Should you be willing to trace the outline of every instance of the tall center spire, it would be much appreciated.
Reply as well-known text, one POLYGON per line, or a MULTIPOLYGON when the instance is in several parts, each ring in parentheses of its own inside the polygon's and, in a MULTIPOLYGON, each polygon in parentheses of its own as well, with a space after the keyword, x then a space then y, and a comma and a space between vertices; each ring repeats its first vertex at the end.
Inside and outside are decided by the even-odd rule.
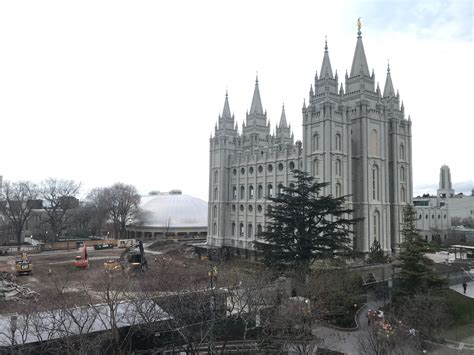
POLYGON ((361 23, 359 17, 357 24, 358 30, 357 34, 358 34, 356 47, 354 55, 350 73, 350 78, 358 75, 363 75, 370 76, 366 57, 362 40, 361 31, 361 23))
POLYGON ((258 115, 263 115, 263 109, 260 96, 258 82, 258 75, 257 75, 255 83, 255 88, 253 97, 250 110, 249 115, 257 114, 258 115))
POLYGON ((222 117, 225 119, 231 119, 232 117, 229 104, 228 97, 228 93, 226 89, 225 102, 223 110, 222 117))

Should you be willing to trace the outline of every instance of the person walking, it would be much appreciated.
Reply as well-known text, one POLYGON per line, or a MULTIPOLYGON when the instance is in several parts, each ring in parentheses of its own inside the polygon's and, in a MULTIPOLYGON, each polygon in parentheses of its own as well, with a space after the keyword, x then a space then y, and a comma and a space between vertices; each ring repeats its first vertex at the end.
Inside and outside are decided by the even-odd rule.
POLYGON ((463 286, 464 294, 466 294, 467 288, 467 283, 465 282, 461 285, 463 286))

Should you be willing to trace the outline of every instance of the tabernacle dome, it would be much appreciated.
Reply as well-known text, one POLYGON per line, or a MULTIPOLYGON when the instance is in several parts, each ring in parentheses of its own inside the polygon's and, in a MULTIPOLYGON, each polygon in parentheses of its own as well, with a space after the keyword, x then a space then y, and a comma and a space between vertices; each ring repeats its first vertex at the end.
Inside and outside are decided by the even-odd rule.
POLYGON ((140 205, 140 209, 136 223, 127 227, 129 238, 146 239, 161 239, 181 237, 195 238, 200 237, 205 238, 207 235, 207 226, 208 204, 204 201, 198 198, 188 195, 183 195, 180 190, 172 190, 169 192, 152 192, 146 196, 142 196, 140 205))

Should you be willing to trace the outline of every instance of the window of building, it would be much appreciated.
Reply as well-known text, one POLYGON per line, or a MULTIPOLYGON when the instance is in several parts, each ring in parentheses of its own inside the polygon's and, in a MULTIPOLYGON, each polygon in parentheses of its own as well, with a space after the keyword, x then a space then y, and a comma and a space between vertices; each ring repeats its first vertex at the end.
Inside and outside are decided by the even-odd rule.
POLYGON ((239 234, 242 238, 244 235, 244 224, 242 223, 240 223, 239 228, 239 234))
POLYGON ((234 176, 237 175, 237 169, 234 168, 233 170, 233 174, 234 176))
POLYGON ((289 167, 290 171, 294 170, 295 166, 294 162, 290 162, 289 165, 289 167))
POLYGON ((250 185, 249 188, 249 199, 253 199, 254 197, 254 189, 252 185, 250 185))
POLYGON ((380 156, 379 151, 379 142, 378 133, 376 129, 373 129, 371 132, 369 144, 369 152, 371 156, 380 156))
POLYGON ((319 163, 318 159, 314 159, 313 164, 313 176, 319 176, 319 163))
POLYGON ((251 212, 253 211, 253 206, 252 205, 248 205, 248 211, 251 212))
POLYGON ((214 184, 217 184, 218 182, 218 170, 215 170, 214 175, 214 184))
POLYGON ((341 161, 340 159, 336 159, 335 164, 336 176, 340 176, 342 175, 341 168, 341 161))
POLYGON ((245 188, 246 187, 242 186, 240 188, 240 199, 243 199, 241 200, 245 199, 245 188))
POLYGON ((278 166, 278 170, 281 171, 285 168, 284 167, 282 163, 279 163, 278 166))
POLYGON ((241 172, 240 170, 242 176, 243 175, 245 174, 245 168, 241 168, 241 172))
POLYGON ((263 167, 264 166, 260 165, 258 167, 258 172, 261 173, 263 172, 263 167))
POLYGON ((441 217, 441 215, 438 215, 438 219, 442 218, 441 217))
POLYGON ((214 200, 217 200, 218 198, 218 190, 217 186, 214 190, 214 200))
POLYGON ((312 147, 312 151, 316 151, 319 150, 319 142, 320 138, 319 140, 319 134, 317 133, 313 135, 312 147))
POLYGON ((253 226, 250 222, 250 224, 248 224, 248 232, 247 236, 248 238, 252 238, 253 236, 253 226))
POLYGON ((261 224, 258 224, 257 227, 257 234, 261 234, 262 232, 262 228, 261 224))
POLYGON ((257 206, 257 210, 260 214, 262 211, 262 206, 260 205, 257 206))
POLYGON ((213 234, 216 235, 217 231, 217 224, 215 223, 213 223, 213 234))
POLYGON ((428 241, 428 237, 429 236, 425 235, 425 241, 428 241))
POLYGON ((235 212, 236 210, 236 206, 234 203, 232 206, 232 212, 235 212))
POLYGON ((435 217, 434 213, 432 216, 432 219, 436 218, 435 217))
POLYGON ((213 206, 213 218, 217 218, 217 206, 213 206))
POLYGON ((400 158, 401 160, 405 160, 405 148, 403 144, 401 144, 400 147, 400 158))
POLYGON ((428 215, 427 216, 426 214, 425 219, 428 219, 428 215))
POLYGON ((272 172, 273 171, 273 167, 272 164, 268 164, 268 172, 272 172))
POLYGON ((267 190, 267 194, 269 197, 273 197, 273 186, 270 184, 268 184, 267 190))
POLYGON ((257 197, 258 199, 262 199, 263 197, 263 187, 262 185, 258 185, 257 193, 257 197))
POLYGON ((243 212, 244 212, 244 206, 242 203, 240 206, 240 211, 243 212))
POLYGON ((282 195, 284 188, 284 186, 280 183, 278 186, 278 194, 279 196, 282 195))
MULTIPOLYGON (((448 216, 444 215, 444 219, 448 218, 446 217, 448 216)), ((473 212, 474 212, 474 211, 470 211, 473 212)))
POLYGON ((235 236, 235 231, 236 225, 234 221, 232 224, 231 231, 231 235, 234 236, 235 236))
POLYGON ((421 213, 420 215, 419 213, 418 219, 421 219, 422 217, 421 213))
POLYGON ((405 182, 405 169, 402 165, 400 168, 400 180, 403 182, 405 182))
POLYGON ((375 239, 379 238, 380 218, 379 212, 377 210, 373 215, 373 231, 374 239, 375 239))
POLYGON ((232 193, 232 197, 234 200, 237 199, 237 187, 235 186, 233 186, 232 193))
POLYGON ((379 200, 379 172, 378 167, 375 163, 372 168, 372 199, 375 200, 379 200))
POLYGON ((338 132, 335 136, 335 149, 336 151, 340 151, 342 150, 341 147, 341 136, 338 132))
POLYGON ((400 191, 401 195, 401 202, 406 202, 406 192, 404 187, 401 187, 400 191))
POLYGON ((253 174, 254 170, 253 166, 252 168, 251 166, 249 169, 249 174, 253 174))
POLYGON ((341 185, 338 181, 338 183, 336 183, 335 188, 335 193, 336 197, 341 197, 342 195, 342 190, 341 185))

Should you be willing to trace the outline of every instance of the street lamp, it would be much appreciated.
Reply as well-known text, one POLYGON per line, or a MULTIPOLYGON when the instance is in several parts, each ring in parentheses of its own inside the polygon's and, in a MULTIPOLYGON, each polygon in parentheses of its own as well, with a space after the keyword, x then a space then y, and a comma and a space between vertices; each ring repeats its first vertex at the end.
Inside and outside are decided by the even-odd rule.
POLYGON ((216 266, 213 266, 211 270, 208 272, 208 276, 210 281, 210 288, 212 289, 214 287, 214 283, 217 279, 218 271, 216 266))

